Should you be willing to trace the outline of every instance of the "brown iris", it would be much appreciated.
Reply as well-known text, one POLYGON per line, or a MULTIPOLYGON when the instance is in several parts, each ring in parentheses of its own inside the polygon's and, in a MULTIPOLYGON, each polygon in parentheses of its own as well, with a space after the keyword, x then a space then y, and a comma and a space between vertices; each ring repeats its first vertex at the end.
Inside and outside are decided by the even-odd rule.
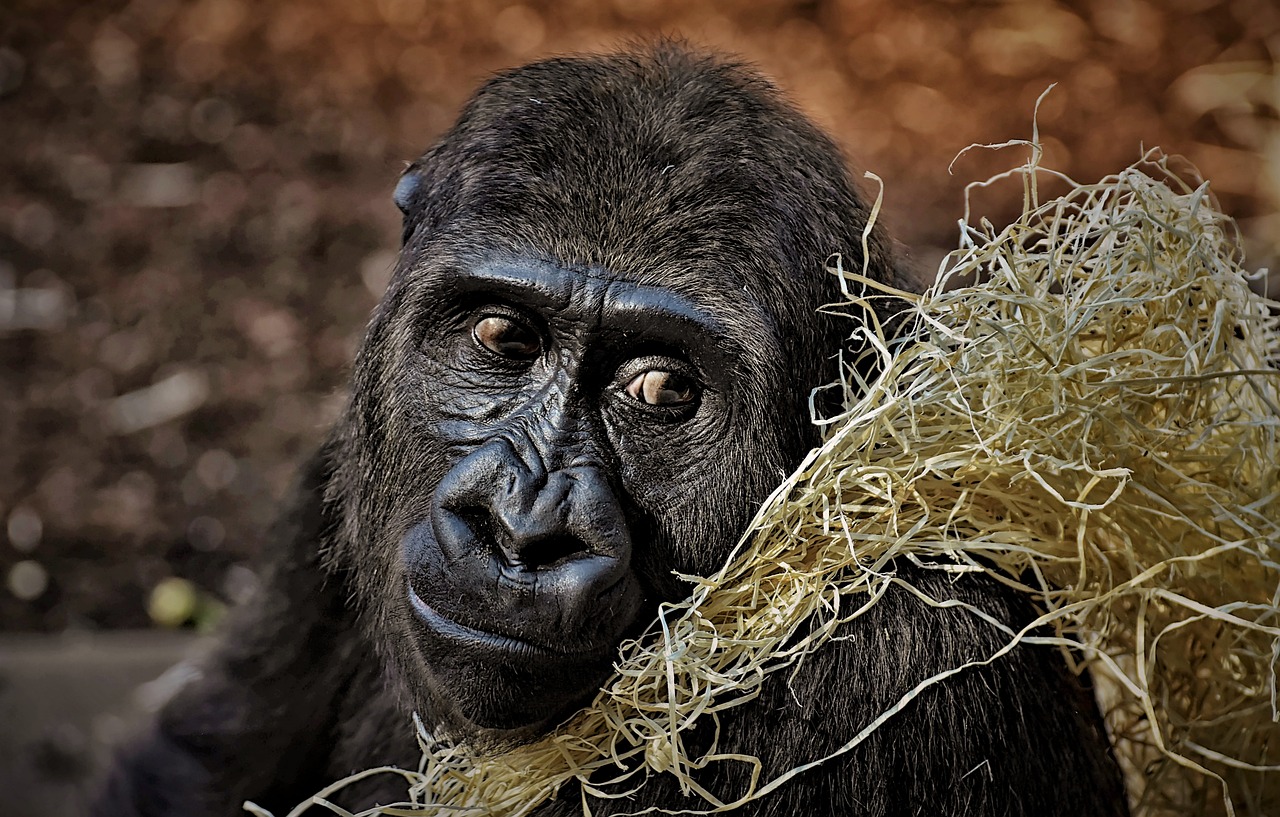
POLYGON ((490 315, 478 320, 473 329, 473 336, 478 343, 493 353, 512 359, 526 360, 535 357, 541 350, 541 340, 538 334, 527 326, 509 317, 498 315, 490 315))
POLYGON ((634 377, 626 387, 626 393, 639 402, 656 406, 676 406, 691 403, 696 397, 695 385, 692 379, 682 374, 660 370, 648 370, 634 377))

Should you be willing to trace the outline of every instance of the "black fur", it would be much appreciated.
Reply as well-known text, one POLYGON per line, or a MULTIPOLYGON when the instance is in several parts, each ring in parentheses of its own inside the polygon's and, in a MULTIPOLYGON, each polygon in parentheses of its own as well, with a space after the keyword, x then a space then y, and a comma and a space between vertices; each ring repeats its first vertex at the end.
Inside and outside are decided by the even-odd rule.
MULTIPOLYGON (((181 691, 142 738, 122 752, 94 812, 98 815, 230 815, 247 799, 281 813, 335 779, 373 764, 416 765, 410 711, 439 733, 499 743, 535 735, 583 701, 609 670, 598 649, 642 628, 659 602, 686 593, 670 571, 709 573, 723 561, 757 504, 818 438, 806 417, 809 391, 835 375, 832 357, 853 327, 815 310, 839 295, 823 264, 833 252, 860 268, 867 213, 834 146, 751 70, 666 43, 618 56, 549 60, 498 76, 478 92, 451 131, 406 173, 395 194, 406 220, 400 263, 359 354, 349 410, 307 471, 268 560, 258 601, 237 613, 200 677, 181 691), (692 402, 641 406, 628 392, 646 372, 688 374, 699 385, 692 402), (533 353, 480 348, 490 301, 540 339, 533 353), (656 325, 681 308, 707 321, 711 337, 656 325), (513 276, 540 301, 529 306, 501 287, 513 276), (418 593, 434 614, 408 604, 407 592, 418 593), (488 636, 456 635, 459 624, 488 636)), ((1026 647, 926 691, 863 744, 745 808, 749 814, 955 815, 1117 815, 1126 813, 1120 779, 1091 697, 1053 649, 1026 647)), ((723 715, 720 751, 758 755, 768 778, 839 748, 880 712, 932 673, 993 652, 1003 636, 968 612, 930 607, 897 588, 793 674, 771 678, 759 699, 723 715)), ((1033 617, 1031 603, 990 580, 902 566, 903 575, 934 597, 964 599, 1016 627, 1033 617)), ((657 777, 631 798, 591 803, 595 814, 705 807, 657 777)), ((702 785, 730 800, 746 786, 745 767, 724 763, 703 774, 702 785)), ((353 808, 403 798, 403 786, 381 778, 338 798, 353 808)), ((871 234, 869 269, 899 287, 888 242, 878 229, 871 234)), ((538 814, 573 814, 581 808, 578 791, 566 791, 538 814)))

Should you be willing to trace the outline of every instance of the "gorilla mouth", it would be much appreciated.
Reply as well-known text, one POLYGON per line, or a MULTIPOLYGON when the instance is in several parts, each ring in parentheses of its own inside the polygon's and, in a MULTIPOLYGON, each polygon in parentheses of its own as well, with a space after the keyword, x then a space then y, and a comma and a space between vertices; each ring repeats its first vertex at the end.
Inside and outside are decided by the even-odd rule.
POLYGON ((516 657, 527 658, 536 657, 550 659, 588 660, 602 658, 614 649, 611 643, 584 649, 555 649, 513 636, 475 628, 455 621, 428 604, 411 585, 408 592, 410 604, 419 621, 438 636, 462 645, 509 654, 516 657))
POLYGON ((546 640, 532 641, 514 634, 488 629, 490 617, 481 618, 480 628, 473 617, 466 624, 439 608, 432 606, 411 583, 407 593, 412 619, 416 620, 418 647, 427 686, 423 691, 434 702, 427 708, 464 733, 475 727, 502 732, 523 732, 544 729, 582 705, 605 678, 616 657, 616 641, 597 635, 588 639, 572 638, 569 633, 549 633, 546 640))
MULTIPOLYGON (((601 507, 594 492, 581 493, 604 478, 579 474, 554 479, 556 506, 536 515, 517 505, 534 503, 476 498, 446 477, 430 515, 410 527, 401 540, 407 621, 412 623, 423 708, 434 713, 460 735, 478 728, 505 732, 539 730, 580 707, 607 677, 625 633, 639 621, 645 595, 631 564, 630 536, 615 507, 601 507)), ((504 454, 496 443, 458 464, 452 470, 473 481, 483 476, 485 487, 510 481, 472 462, 491 455, 506 469, 509 459, 537 459, 504 454)), ((543 479, 523 481, 544 490, 543 479)))

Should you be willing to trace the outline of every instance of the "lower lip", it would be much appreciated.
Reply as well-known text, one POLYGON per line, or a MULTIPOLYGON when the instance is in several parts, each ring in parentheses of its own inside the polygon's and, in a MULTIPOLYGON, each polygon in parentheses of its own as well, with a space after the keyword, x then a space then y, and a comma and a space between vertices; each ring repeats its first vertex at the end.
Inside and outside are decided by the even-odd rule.
POLYGON ((449 639, 522 656, 533 656, 557 659, 591 658, 601 656, 605 650, 581 651, 557 651, 521 639, 472 628, 461 624, 441 614, 425 602, 411 587, 408 595, 412 606, 420 621, 437 633, 449 639))

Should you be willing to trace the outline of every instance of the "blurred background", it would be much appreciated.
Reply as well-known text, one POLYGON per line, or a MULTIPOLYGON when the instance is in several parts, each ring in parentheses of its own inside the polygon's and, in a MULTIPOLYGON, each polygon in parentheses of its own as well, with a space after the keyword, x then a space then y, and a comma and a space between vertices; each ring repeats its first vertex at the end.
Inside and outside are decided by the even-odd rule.
MULTIPOLYGON (((470 91, 492 71, 550 54, 607 49, 638 35, 673 34, 754 60, 845 147, 855 165, 885 179, 887 221, 926 279, 955 240, 964 184, 1024 161, 1024 150, 972 151, 947 168, 963 147, 1029 137, 1034 99, 1056 82, 1038 115, 1048 165, 1086 182, 1119 170, 1156 145, 1195 164, 1241 227, 1250 269, 1274 265, 1280 240, 1280 5, 1271 0, 1029 0, 1014 2, 927 0, 222 0, 4 1, 0 13, 0 630, 0 715, 27 720, 0 744, 0 767, 34 763, 50 779, 77 780, 85 774, 84 746, 116 727, 87 719, 103 705, 90 700, 76 728, 51 725, 39 707, 6 691, 72 674, 101 682, 116 670, 57 663, 87 644, 134 676, 158 671, 182 642, 92 635, 127 628, 203 630, 255 586, 252 559, 295 470, 341 409, 350 360, 394 260, 400 222, 389 196, 401 169, 447 127, 470 91)), ((983 210, 998 222, 1020 210, 1020 190, 1004 186, 982 197, 983 210)), ((87 693, 83 685, 60 694, 63 710, 87 693)))

